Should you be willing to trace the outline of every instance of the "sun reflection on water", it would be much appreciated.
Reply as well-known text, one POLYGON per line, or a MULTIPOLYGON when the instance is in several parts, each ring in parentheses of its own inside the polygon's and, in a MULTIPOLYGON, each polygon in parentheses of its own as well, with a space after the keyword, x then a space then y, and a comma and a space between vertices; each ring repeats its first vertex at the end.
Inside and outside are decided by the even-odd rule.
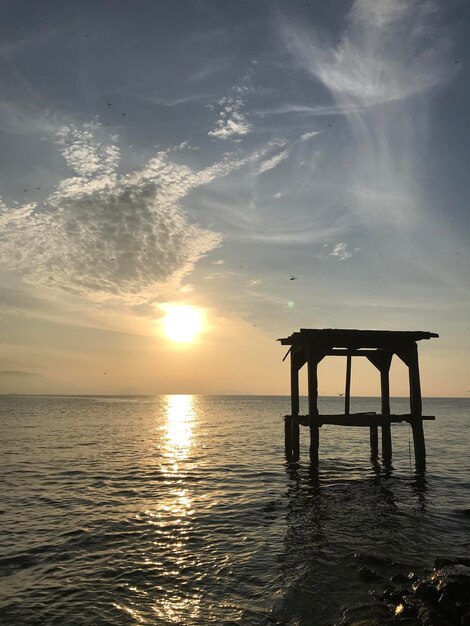
POLYGON ((183 460, 187 458, 192 441, 193 420, 195 416, 194 397, 190 395, 174 395, 166 397, 166 444, 167 442, 166 451, 167 457, 172 457, 174 461, 183 460))
POLYGON ((154 539, 147 558, 162 578, 168 580, 168 588, 157 591, 156 600, 152 608, 154 617, 162 623, 172 623, 179 624, 196 619, 200 612, 201 592, 194 580, 195 575, 201 575, 199 557, 188 547, 188 541, 194 531, 194 521, 193 494, 187 483, 187 472, 194 468, 191 458, 191 449, 193 445, 196 411, 196 397, 189 395, 168 395, 164 400, 164 420, 162 427, 161 469, 164 479, 158 505, 155 509, 144 511, 147 524, 155 529, 154 539), (193 574, 188 578, 189 571, 193 574))

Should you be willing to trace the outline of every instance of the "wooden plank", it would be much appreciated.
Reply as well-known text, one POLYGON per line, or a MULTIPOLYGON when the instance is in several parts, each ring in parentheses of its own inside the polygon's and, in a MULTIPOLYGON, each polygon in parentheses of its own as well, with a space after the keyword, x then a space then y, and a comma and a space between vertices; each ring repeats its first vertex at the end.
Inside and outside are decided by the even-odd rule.
POLYGON ((373 348, 384 347, 392 348, 400 344, 405 345, 419 340, 428 339, 439 336, 438 334, 426 331, 394 331, 372 330, 346 329, 300 329, 300 331, 292 333, 289 337, 278 339, 282 345, 307 345, 311 343, 330 345, 330 349, 335 347, 354 348, 364 348, 369 347, 373 348))
MULTIPOLYGON (((435 416, 415 416, 407 414, 399 415, 388 415, 376 414, 359 413, 347 415, 341 414, 318 415, 313 417, 315 424, 325 424, 351 426, 378 426, 389 423, 408 423, 412 424, 424 420, 435 420, 435 416)), ((298 415, 297 420, 301 425, 308 426, 310 422, 309 415, 298 415)))

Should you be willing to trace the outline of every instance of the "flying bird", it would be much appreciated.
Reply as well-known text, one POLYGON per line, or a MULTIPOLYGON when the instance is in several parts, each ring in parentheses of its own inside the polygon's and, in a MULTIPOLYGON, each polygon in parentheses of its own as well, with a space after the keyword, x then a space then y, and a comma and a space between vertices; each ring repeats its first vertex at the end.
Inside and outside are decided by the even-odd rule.
POLYGON ((291 280, 296 280, 299 278, 291 274, 290 280, 293 281, 291 280))

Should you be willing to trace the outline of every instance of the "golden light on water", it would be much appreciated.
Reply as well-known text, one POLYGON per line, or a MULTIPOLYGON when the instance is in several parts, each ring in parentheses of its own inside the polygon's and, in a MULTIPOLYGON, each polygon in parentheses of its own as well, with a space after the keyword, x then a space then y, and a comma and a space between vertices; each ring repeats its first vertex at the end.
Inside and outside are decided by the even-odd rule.
POLYGON ((173 395, 167 396, 166 419, 166 428, 167 452, 176 460, 183 458, 187 455, 188 448, 190 447, 192 438, 192 426, 194 419, 194 398, 190 395, 173 395))
POLYGON ((163 322, 163 330, 165 335, 170 339, 179 343, 189 343, 193 342, 203 329, 203 312, 200 308, 189 305, 180 305, 169 308, 163 322))
MULTIPOLYGON (((171 570, 163 572, 165 576, 176 577, 181 576, 181 570, 188 568, 201 573, 198 556, 188 547, 187 543, 193 527, 193 496, 190 489, 185 483, 185 472, 193 466, 190 459, 190 453, 193 442, 193 431, 195 427, 196 407, 197 398, 190 395, 170 395, 165 398, 165 411, 162 471, 165 476, 166 494, 155 511, 146 511, 146 519, 159 530, 159 539, 163 538, 163 550, 171 550, 171 570)), ((153 607, 155 618, 163 623, 183 624, 187 622, 188 618, 192 621, 200 615, 201 607, 201 593, 197 590, 190 592, 175 587, 172 592, 160 597, 153 607)))

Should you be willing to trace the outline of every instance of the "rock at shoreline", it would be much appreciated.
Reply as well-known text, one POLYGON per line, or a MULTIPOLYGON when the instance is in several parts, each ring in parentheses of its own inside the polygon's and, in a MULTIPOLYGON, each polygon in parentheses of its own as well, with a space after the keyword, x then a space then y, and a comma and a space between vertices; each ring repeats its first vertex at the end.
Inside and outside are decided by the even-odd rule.
MULTIPOLYGON (((470 558, 450 559, 444 557, 437 557, 433 573, 420 579, 415 573, 403 574, 395 574, 390 580, 402 586, 394 588, 389 587, 378 595, 379 603, 364 606, 346 610, 340 623, 341 626, 470 626, 470 558)), ((364 582, 374 582, 382 578, 368 567, 362 567, 358 574, 364 582)))

